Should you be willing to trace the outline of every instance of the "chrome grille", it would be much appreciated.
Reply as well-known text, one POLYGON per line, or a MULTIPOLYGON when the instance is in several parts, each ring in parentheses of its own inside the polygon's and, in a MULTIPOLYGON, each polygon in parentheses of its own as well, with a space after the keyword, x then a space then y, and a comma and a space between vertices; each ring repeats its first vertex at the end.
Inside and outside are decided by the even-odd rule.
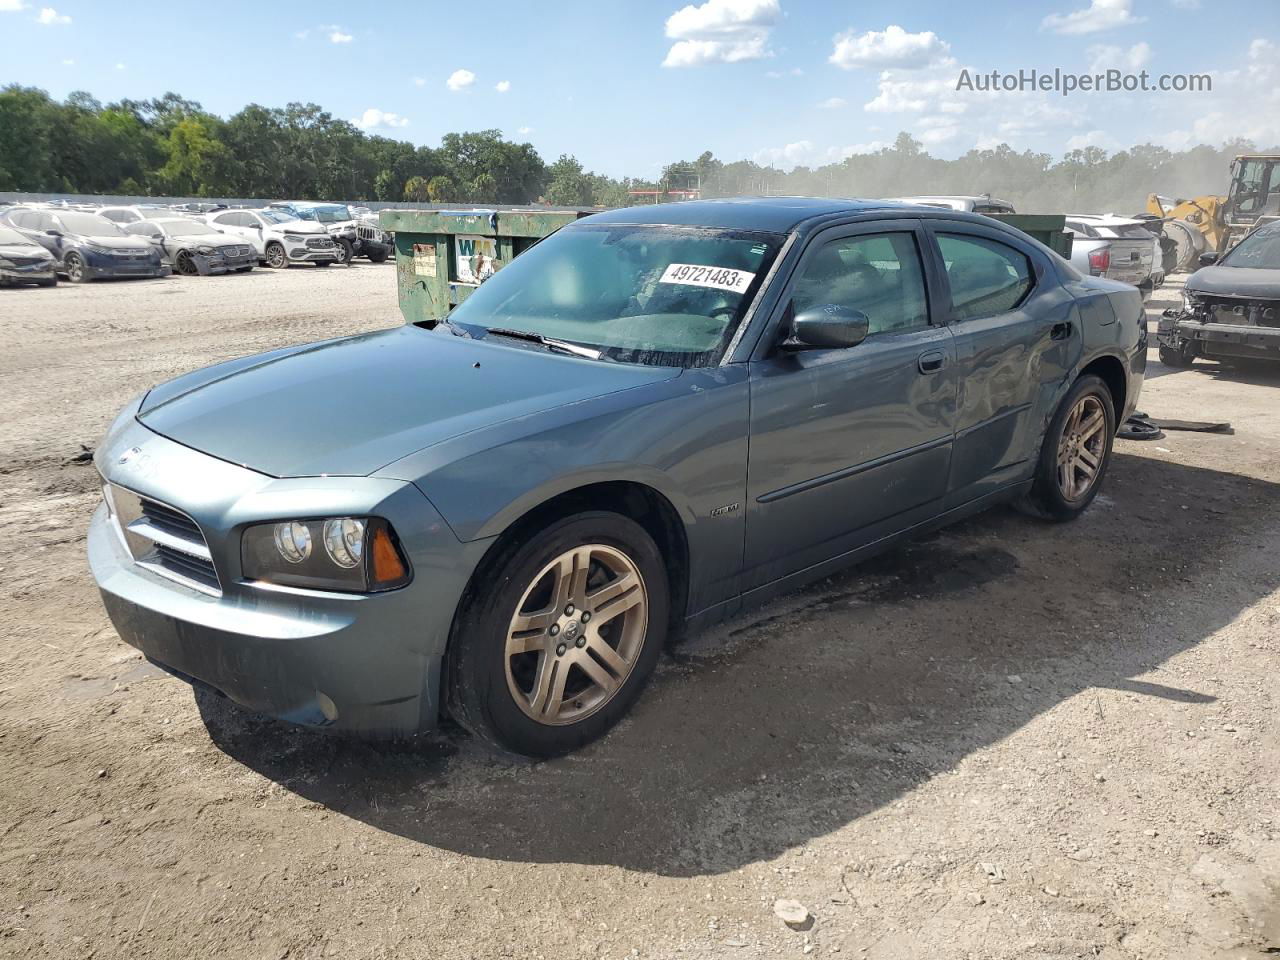
POLYGON ((317 238, 308 239, 306 243, 307 247, 313 249, 329 249, 335 246, 334 242, 328 238, 317 238))
POLYGON ((207 594, 221 596, 221 586, 207 543, 197 523, 182 511, 114 484, 104 486, 104 496, 117 528, 128 550, 138 566, 207 594))

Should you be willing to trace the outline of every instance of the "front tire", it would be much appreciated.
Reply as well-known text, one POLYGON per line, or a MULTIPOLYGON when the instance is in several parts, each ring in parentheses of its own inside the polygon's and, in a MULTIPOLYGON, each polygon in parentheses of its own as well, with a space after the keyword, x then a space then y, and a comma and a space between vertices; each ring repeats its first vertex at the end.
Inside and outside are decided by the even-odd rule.
POLYGON ((337 238, 336 242, 339 248, 339 263, 349 266, 354 258, 354 248, 351 242, 344 238, 337 238))
POLYGON ((1116 427, 1116 417, 1113 397, 1105 382, 1099 376, 1087 375, 1080 378, 1060 404, 1043 438, 1032 489, 1019 505, 1024 511, 1048 520, 1059 521, 1073 520, 1086 510, 1100 489, 1110 459, 1116 427))
POLYGON ((627 712, 641 692, 658 659, 666 638, 670 604, 666 565, 652 537, 633 520, 612 512, 594 511, 559 519, 533 536, 513 541, 480 567, 456 618, 446 660, 446 696, 449 713, 476 737, 494 747, 539 759, 570 752, 602 736, 627 712))
POLYGON ((69 282, 78 284, 87 282, 89 278, 88 271, 83 259, 79 253, 73 251, 67 253, 64 260, 64 268, 69 282))
POLYGON ((277 241, 272 241, 266 245, 265 252, 264 250, 266 266, 273 269, 284 269, 288 264, 287 256, 283 245, 277 241))
POLYGON ((1158 350, 1159 358, 1162 364, 1174 369, 1183 369, 1190 368, 1194 362, 1194 354, 1187 352, 1185 348, 1181 349, 1161 344, 1158 350))

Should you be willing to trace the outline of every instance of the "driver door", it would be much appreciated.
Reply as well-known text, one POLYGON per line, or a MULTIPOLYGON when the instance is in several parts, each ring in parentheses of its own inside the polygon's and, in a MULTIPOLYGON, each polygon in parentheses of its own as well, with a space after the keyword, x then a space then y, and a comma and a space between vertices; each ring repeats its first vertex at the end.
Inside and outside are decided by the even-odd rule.
POLYGON ((917 220, 899 220, 835 227, 811 240, 779 302, 780 318, 751 363, 751 408, 744 590, 751 590, 836 557, 934 516, 941 509, 949 471, 957 396, 955 350, 951 333, 931 307, 938 299, 925 268, 928 238, 917 220), (836 349, 804 349, 784 342, 795 312, 832 303, 861 311, 869 320, 869 336, 856 346, 836 349))

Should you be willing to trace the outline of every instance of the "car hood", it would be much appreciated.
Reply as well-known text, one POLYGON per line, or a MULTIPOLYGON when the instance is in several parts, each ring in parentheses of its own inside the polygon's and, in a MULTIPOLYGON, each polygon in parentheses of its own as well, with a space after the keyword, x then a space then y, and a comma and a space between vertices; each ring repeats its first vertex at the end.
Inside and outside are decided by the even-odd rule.
POLYGON ((1185 283, 1184 289, 1189 292, 1219 296, 1271 299, 1280 299, 1280 269, 1252 268, 1214 265, 1202 268, 1192 275, 1185 283))
POLYGON ((138 251, 145 251, 149 249, 149 245, 137 237, 123 237, 108 235, 77 235, 79 240, 105 248, 138 251))
POLYGON ((45 248, 37 244, 15 244, 0 243, 0 257, 35 260, 46 259, 53 259, 45 248))
POLYGON ((365 475, 421 449, 494 424, 678 376, 680 370, 582 359, 506 342, 488 343, 405 325, 400 328, 294 348, 228 362, 189 374, 152 390, 143 401, 137 418, 153 431, 185 445, 272 476, 365 475))
POLYGON ((325 227, 317 222, 298 219, 275 225, 275 229, 282 232, 301 234, 327 235, 328 232, 325 227))

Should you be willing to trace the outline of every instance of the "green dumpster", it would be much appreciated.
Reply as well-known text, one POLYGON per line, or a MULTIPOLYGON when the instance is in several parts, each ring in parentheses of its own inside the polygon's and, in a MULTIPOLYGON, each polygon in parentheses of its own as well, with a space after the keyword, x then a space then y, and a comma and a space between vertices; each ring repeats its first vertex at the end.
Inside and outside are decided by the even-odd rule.
POLYGON ((408 323, 442 319, 485 279, 537 241, 581 217, 596 211, 563 209, 556 210, 500 209, 466 210, 383 210, 380 215, 380 227, 395 234, 396 263, 400 309, 408 323))
POLYGON ((1070 260, 1071 255, 1073 234, 1065 229, 1065 216, 1060 214, 988 214, 992 218, 1003 222, 1023 232, 1049 247, 1065 259, 1070 260))

